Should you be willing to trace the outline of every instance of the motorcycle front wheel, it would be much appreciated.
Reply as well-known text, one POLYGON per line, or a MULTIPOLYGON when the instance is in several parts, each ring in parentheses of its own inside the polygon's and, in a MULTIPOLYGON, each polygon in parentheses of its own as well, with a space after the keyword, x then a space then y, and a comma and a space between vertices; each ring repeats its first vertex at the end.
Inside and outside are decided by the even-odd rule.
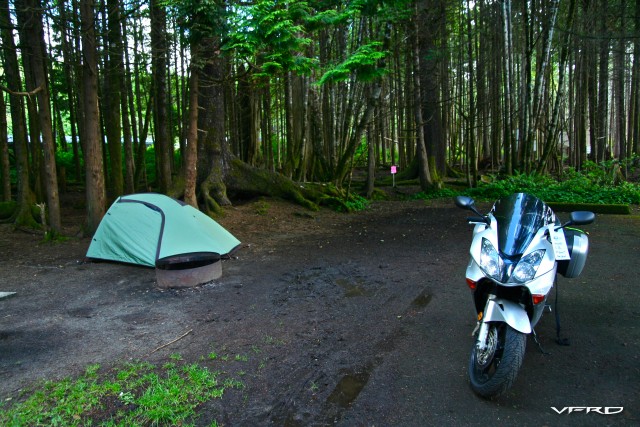
POLYGON ((474 342, 469 363, 468 371, 471 388, 477 395, 488 399, 497 397, 511 387, 522 364, 525 352, 526 340, 526 335, 515 330, 504 322, 489 323, 486 346, 485 350, 480 350, 474 342))

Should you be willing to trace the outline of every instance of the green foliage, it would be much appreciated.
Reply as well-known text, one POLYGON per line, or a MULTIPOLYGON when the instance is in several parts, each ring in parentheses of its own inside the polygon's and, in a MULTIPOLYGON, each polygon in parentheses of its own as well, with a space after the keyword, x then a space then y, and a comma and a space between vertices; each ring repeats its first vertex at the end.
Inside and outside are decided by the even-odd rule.
POLYGON ((412 198, 421 199, 450 198, 460 194, 465 194, 480 200, 493 201, 518 192, 523 192, 531 194, 548 203, 565 204, 627 205, 632 204, 640 204, 640 184, 619 179, 617 161, 598 164, 588 161, 582 171, 570 169, 565 172, 560 181, 548 175, 530 174, 518 174, 504 178, 493 177, 476 188, 471 188, 458 191, 448 188, 426 193, 422 192, 417 194, 412 198))
POLYGON ((343 202, 343 206, 338 206, 337 210, 340 212, 343 211, 349 212, 360 211, 367 209, 371 203, 367 199, 357 194, 350 194, 343 202))
POLYGON ((507 196, 516 192, 526 192, 548 202, 583 203, 608 204, 640 204, 640 185, 624 181, 618 183, 612 178, 607 177, 602 173, 601 168, 591 166, 582 172, 570 171, 566 174, 563 180, 558 181, 547 175, 531 175, 519 174, 471 189, 466 190, 465 194, 476 198, 492 200, 507 196))
POLYGON ((364 210, 369 207, 370 203, 367 199, 355 193, 345 194, 340 190, 336 190, 337 194, 324 196, 320 201, 321 205, 339 212, 352 212, 364 210))
POLYGON ((197 418, 196 409, 203 402, 222 397, 225 389, 229 387, 240 388, 244 385, 236 379, 225 379, 221 385, 218 379, 220 374, 197 364, 178 364, 182 358, 172 356, 172 362, 160 368, 145 362, 127 364, 115 373, 100 373, 99 365, 90 365, 81 377, 54 382, 50 381, 34 391, 23 401, 10 406, 5 401, 0 408, 0 425, 7 426, 38 425, 62 425, 69 426, 92 425, 124 426, 139 425, 189 425, 197 418))
POLYGON ((386 74, 387 70, 379 66, 379 61, 383 59, 387 56, 387 52, 382 51, 382 42, 373 41, 361 46, 343 62, 325 72, 318 82, 318 86, 327 83, 344 81, 349 79, 353 73, 359 81, 370 81, 380 77, 386 74))
POLYGON ((317 59, 305 56, 303 53, 312 42, 311 38, 305 37, 306 32, 304 23, 311 14, 311 10, 306 2, 293 0, 258 0, 247 7, 243 13, 235 14, 238 19, 235 23, 236 30, 228 34, 223 49, 229 51, 233 50, 242 58, 248 58, 251 63, 259 68, 255 74, 256 78, 276 76, 289 71, 293 71, 303 74, 310 72, 317 65, 317 59))
POLYGON ((217 0, 163 0, 162 5, 168 7, 175 14, 185 37, 192 45, 197 44, 204 39, 208 37, 217 36, 221 37, 228 32, 227 17, 226 9, 223 7, 223 3, 217 0))

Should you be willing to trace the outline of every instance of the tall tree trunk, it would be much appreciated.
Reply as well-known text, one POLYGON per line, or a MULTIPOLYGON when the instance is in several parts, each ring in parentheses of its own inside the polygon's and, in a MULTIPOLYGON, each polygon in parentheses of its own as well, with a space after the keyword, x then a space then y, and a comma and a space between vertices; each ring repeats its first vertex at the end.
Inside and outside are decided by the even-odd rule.
POLYGON ((476 112, 475 76, 475 68, 473 52, 472 21, 472 8, 469 0, 467 0, 467 54, 469 77, 469 99, 468 141, 468 156, 469 178, 469 184, 472 188, 477 186, 478 170, 477 142, 476 139, 476 112))
MULTIPOLYGON (((640 154, 640 38, 636 37, 633 41, 633 55, 632 78, 632 83, 629 119, 631 128, 630 133, 631 142, 630 146, 633 154, 640 154)), ((634 11, 634 28, 636 34, 640 34, 640 0, 636 0, 634 11)))
MULTIPOLYGON (((132 90, 131 81, 129 77, 129 71, 128 54, 124 55, 127 50, 126 44, 123 48, 123 54, 125 59, 122 65, 122 80, 124 88, 121 94, 122 127, 123 133, 124 169, 124 194, 130 194, 135 192, 135 163, 134 152, 136 137, 136 124, 134 114, 131 90, 132 90)), ((127 40, 127 22, 125 18, 122 22, 122 40, 127 40)), ((125 6, 121 4, 121 15, 126 15, 125 6)))
POLYGON ((421 104, 425 143, 428 159, 431 185, 441 186, 441 179, 440 175, 445 173, 444 167, 446 144, 442 137, 441 118, 441 112, 439 98, 438 73, 439 67, 439 49, 437 37, 444 36, 438 33, 441 29, 441 20, 445 18, 442 0, 420 0, 417 21, 419 26, 418 37, 420 81, 422 104, 421 104), (423 31, 422 28, 431 28, 435 31, 423 31))
MULTIPOLYGON (((69 38, 70 38, 69 26, 70 22, 68 16, 67 7, 64 0, 58 0, 58 12, 60 16, 60 20, 61 32, 60 39, 64 65, 63 66, 64 86, 67 92, 67 99, 68 103, 70 136, 74 157, 74 169, 76 181, 80 182, 82 175, 78 146, 77 123, 76 83, 74 73, 74 68, 77 64, 77 60, 74 56, 69 38)), ((74 13, 71 24, 75 25, 76 17, 74 13)))
POLYGON ((503 92, 504 94, 504 111, 503 115, 504 143, 504 154, 505 170, 508 176, 513 174, 513 154, 517 151, 514 145, 514 132, 513 109, 514 105, 513 96, 513 49, 511 16, 511 0, 504 0, 502 9, 503 25, 503 39, 504 45, 503 62, 504 84, 503 92))
POLYGON ((558 135, 560 131, 559 126, 559 119, 561 106, 564 101, 565 95, 565 75, 566 66, 569 53, 569 45, 575 7, 575 0, 570 0, 567 24, 567 30, 563 36, 558 74, 558 88, 551 116, 550 118, 542 154, 537 169, 539 173, 543 172, 551 155, 554 150, 558 135))
POLYGON ((167 55, 166 12, 164 3, 158 0, 151 0, 150 6, 151 18, 152 71, 153 77, 153 91, 154 121, 156 158, 158 175, 157 182, 160 192, 167 193, 172 184, 172 149, 168 125, 167 66, 167 55))
POLYGON ((220 40, 212 37, 199 44, 206 47, 199 50, 201 62, 204 66, 200 74, 199 87, 200 87, 198 104, 201 108, 198 118, 198 127, 203 133, 199 135, 197 161, 199 192, 200 197, 204 204, 206 211, 219 212, 221 207, 232 204, 227 195, 227 188, 224 180, 231 167, 231 153, 228 141, 226 140, 225 107, 225 101, 223 85, 223 77, 225 68, 224 59, 220 54, 219 47, 220 40))
POLYGON ((108 21, 106 60, 104 83, 105 94, 104 101, 105 108, 103 112, 109 159, 109 167, 110 171, 108 188, 111 196, 116 197, 122 195, 124 191, 124 185, 122 163, 122 148, 121 103, 123 83, 123 54, 120 9, 120 0, 107 0, 108 21))
MULTIPOLYGON (((425 130, 422 106, 423 102, 421 86, 421 77, 424 73, 421 67, 420 55, 419 22, 418 18, 413 29, 414 33, 412 38, 413 44, 413 83, 414 101, 413 110, 415 119, 416 139, 416 146, 418 166, 418 174, 421 189, 426 192, 431 189, 433 185, 425 140, 425 130)), ((424 13, 418 7, 416 11, 417 18, 424 13)))
POLYGON ((575 142, 573 152, 573 165, 577 170, 581 170, 583 165, 586 160, 587 150, 587 127, 588 119, 587 114, 588 98, 588 86, 589 82, 588 75, 588 53, 582 41, 577 56, 578 57, 575 75, 576 75, 575 92, 576 93, 574 110, 575 114, 574 137, 575 142))
POLYGON ((596 155, 596 162, 606 160, 606 154, 609 144, 608 119, 609 121, 609 69, 610 39, 607 26, 608 16, 608 8, 609 0, 600 0, 599 4, 600 20, 599 36, 600 40, 599 46, 598 83, 597 116, 596 155))
POLYGON ((25 119, 23 98, 19 93, 22 89, 16 48, 14 38, 13 27, 10 17, 9 4, 7 0, 0 0, 0 33, 2 40, 2 50, 4 57, 4 71, 10 97, 9 98, 14 147, 17 184, 17 196, 18 208, 9 220, 19 225, 29 225, 33 226, 36 224, 31 214, 31 205, 34 201, 33 191, 30 187, 27 140, 27 131, 25 127, 25 119))
POLYGON ((372 196, 374 191, 375 175, 376 163, 375 159, 374 140, 373 133, 371 124, 366 131, 367 137, 367 168, 366 191, 366 196, 369 200, 372 196))
POLYGON ((544 113, 547 110, 543 108, 543 95, 546 87, 545 80, 550 59, 554 31, 556 24, 559 0, 551 0, 551 9, 549 15, 549 19, 545 21, 542 36, 541 56, 542 60, 538 62, 536 69, 534 86, 533 90, 532 111, 531 124, 527 138, 529 149, 532 149, 532 144, 536 133, 543 120, 544 113))
POLYGON ((598 14, 597 0, 592 0, 587 2, 585 11, 586 17, 584 20, 586 34, 591 36, 586 48, 587 56, 587 72, 588 84, 587 88, 588 94, 588 103, 589 107, 588 116, 589 143, 590 147, 590 159, 597 162, 597 141, 599 134, 598 128, 599 124, 598 97, 598 86, 597 81, 598 69, 596 41, 599 36, 595 28, 598 14))
POLYGON ((58 234, 62 231, 57 176, 55 160, 55 144, 53 133, 49 93, 45 68, 45 52, 44 35, 42 23, 41 6, 39 0, 17 0, 16 5, 16 10, 19 22, 23 29, 20 34, 23 45, 23 54, 30 57, 30 68, 35 86, 32 89, 40 88, 37 94, 38 113, 40 128, 42 135, 42 148, 44 160, 44 167, 46 196, 49 212, 49 226, 52 233, 58 234))
POLYGON ((189 78, 189 118, 188 122, 186 144, 185 160, 183 166, 183 171, 185 183, 184 202, 190 205, 197 209, 198 205, 196 192, 197 176, 197 156, 198 136, 199 80, 199 71, 198 66, 194 65, 198 62, 197 46, 192 46, 191 50, 192 58, 192 63, 191 72, 189 78))
MULTIPOLYGON (((626 159, 627 155, 626 121, 625 100, 625 67, 626 41, 624 37, 619 37, 614 55, 615 66, 614 71, 615 75, 614 82, 615 89, 616 109, 617 153, 617 157, 621 160, 626 159)), ((625 16, 626 0, 620 0, 620 12, 619 16, 620 22, 620 32, 622 33, 626 30, 625 21, 625 16)))
POLYGON ((364 112, 360 116, 348 140, 336 166, 335 177, 335 182, 338 187, 341 186, 351 169, 351 162, 358 146, 361 142, 367 126, 372 118, 374 110, 381 94, 381 87, 376 81, 371 83, 366 83, 366 104, 364 112))
POLYGON ((7 202, 11 201, 11 189, 10 166, 8 144, 8 130, 6 108, 4 93, 0 92, 0 174, 0 183, 2 187, 2 197, 0 200, 7 202))
POLYGON ((84 155, 86 174, 87 233, 91 235, 95 232, 105 212, 106 204, 105 183, 102 162, 103 151, 99 125, 98 90, 97 58, 95 28, 95 5, 93 0, 80 0, 80 6, 82 33, 82 53, 83 61, 82 68, 84 121, 83 125, 84 155))

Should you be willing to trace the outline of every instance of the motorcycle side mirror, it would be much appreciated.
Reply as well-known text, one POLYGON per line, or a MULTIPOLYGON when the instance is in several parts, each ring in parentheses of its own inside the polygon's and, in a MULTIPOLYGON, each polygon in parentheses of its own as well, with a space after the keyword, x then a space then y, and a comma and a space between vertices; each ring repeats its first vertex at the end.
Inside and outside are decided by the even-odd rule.
POLYGON ((484 215, 479 212, 475 206, 474 200, 470 197, 466 196, 457 196, 454 200, 457 207, 464 209, 469 210, 479 216, 477 218, 473 217, 467 219, 476 222, 483 222, 490 225, 490 220, 484 215))
POLYGON ((474 201, 471 197, 465 196, 457 196, 454 201, 457 207, 470 210, 474 210, 474 201))
POLYGON ((596 216, 593 212, 587 211, 575 211, 571 212, 569 225, 585 225, 594 222, 596 216))

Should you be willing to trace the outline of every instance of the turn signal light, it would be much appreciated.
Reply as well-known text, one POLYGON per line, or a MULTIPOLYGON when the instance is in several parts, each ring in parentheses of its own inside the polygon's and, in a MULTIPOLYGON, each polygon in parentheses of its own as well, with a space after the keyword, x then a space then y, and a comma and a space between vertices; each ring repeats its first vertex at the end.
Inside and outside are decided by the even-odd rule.
POLYGON ((534 305, 535 305, 539 304, 544 301, 545 297, 545 295, 537 294, 532 294, 532 300, 534 305))
POLYGON ((466 278, 466 281, 468 286, 471 290, 475 290, 477 285, 478 284, 474 281, 468 278, 466 278))

